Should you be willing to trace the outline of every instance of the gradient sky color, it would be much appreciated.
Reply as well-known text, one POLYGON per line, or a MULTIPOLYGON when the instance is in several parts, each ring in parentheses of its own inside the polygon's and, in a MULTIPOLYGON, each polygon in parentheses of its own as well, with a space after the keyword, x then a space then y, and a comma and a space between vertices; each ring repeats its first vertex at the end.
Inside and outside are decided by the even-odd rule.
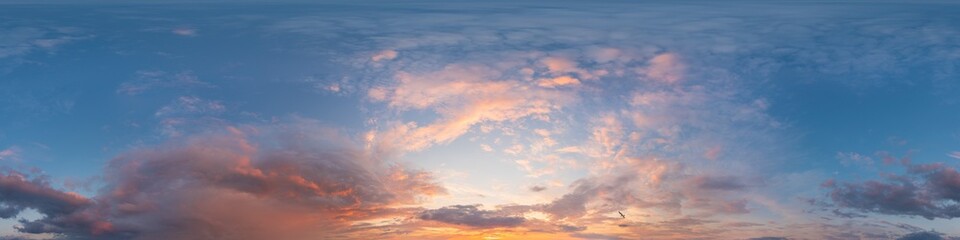
POLYGON ((0 3, 0 235, 0 239, 947 239, 960 238, 960 67, 960 4, 951 2, 687 1, 534 2, 530 1, 441 2, 423 1, 321 2, 83 3, 49 1, 0 3))

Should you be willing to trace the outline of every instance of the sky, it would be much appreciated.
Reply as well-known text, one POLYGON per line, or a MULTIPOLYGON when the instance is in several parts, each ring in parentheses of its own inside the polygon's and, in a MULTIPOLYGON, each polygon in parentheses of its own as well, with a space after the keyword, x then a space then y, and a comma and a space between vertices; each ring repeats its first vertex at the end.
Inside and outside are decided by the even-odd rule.
POLYGON ((0 1, 0 239, 760 239, 960 239, 960 55, 960 4, 948 2, 845 1, 610 1, 598 2, 472 1, 209 2, 118 2, 0 1))

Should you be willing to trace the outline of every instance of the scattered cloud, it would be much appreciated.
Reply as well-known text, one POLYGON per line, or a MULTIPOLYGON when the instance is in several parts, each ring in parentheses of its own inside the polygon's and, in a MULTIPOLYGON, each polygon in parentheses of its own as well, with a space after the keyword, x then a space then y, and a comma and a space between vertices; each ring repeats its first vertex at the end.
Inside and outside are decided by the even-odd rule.
POLYGON ((503 70, 483 65, 461 65, 453 64, 436 71, 421 73, 398 72, 395 76, 396 85, 375 87, 368 92, 369 99, 378 102, 384 102, 391 108, 403 111, 427 109, 437 113, 440 117, 434 121, 422 126, 414 122, 396 123, 375 135, 375 144, 384 149, 396 149, 403 152, 420 150, 438 143, 447 143, 464 134, 476 124, 488 121, 493 122, 510 121, 531 117, 548 118, 548 114, 576 98, 559 91, 534 88, 523 82, 503 79, 503 70))
POLYGON ((680 61, 680 57, 674 53, 664 53, 655 56, 649 60, 647 67, 641 69, 640 73, 653 80, 668 83, 674 83, 683 79, 686 66, 680 61))
POLYGON ((837 152, 836 158, 840 160, 841 164, 848 166, 853 165, 857 165, 868 166, 873 165, 874 161, 871 157, 857 153, 853 152, 837 152))
MULTIPOLYGON (((8 60, 24 56, 37 51, 51 51, 64 44, 86 38, 79 29, 70 27, 43 27, 29 26, 12 27, 0 26, 0 56, 0 60, 8 60)), ((0 69, 7 70, 10 66, 0 66, 0 69)))
POLYGON ((156 111, 154 115, 158 117, 166 117, 199 114, 214 114, 223 112, 225 109, 224 105, 218 101, 205 100, 194 96, 181 96, 172 103, 163 107, 156 111))
POLYGON ((217 116, 226 111, 226 107, 219 101, 202 99, 194 96, 181 96, 172 102, 158 109, 154 114, 159 122, 162 133, 168 136, 180 136, 188 130, 204 131, 209 128, 214 128, 226 125, 225 121, 217 116))

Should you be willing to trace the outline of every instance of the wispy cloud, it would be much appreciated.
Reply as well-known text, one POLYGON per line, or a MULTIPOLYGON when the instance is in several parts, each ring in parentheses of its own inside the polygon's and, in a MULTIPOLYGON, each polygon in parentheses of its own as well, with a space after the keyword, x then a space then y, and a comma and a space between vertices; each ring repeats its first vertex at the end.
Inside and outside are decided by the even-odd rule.
POLYGON ((166 88, 181 88, 185 89, 198 88, 207 88, 214 87, 214 85, 200 80, 192 71, 184 71, 176 73, 170 73, 163 71, 138 71, 135 75, 135 79, 130 81, 124 82, 120 84, 116 91, 118 94, 133 95, 138 95, 147 91, 166 88))
POLYGON ((196 36, 198 34, 198 30, 194 28, 186 27, 178 27, 180 28, 175 28, 170 32, 176 35, 192 37, 192 36, 196 36))
POLYGON ((1 150, 0 151, 0 160, 8 160, 17 159, 19 156, 21 151, 19 147, 16 146, 12 146, 5 149, 1 150))

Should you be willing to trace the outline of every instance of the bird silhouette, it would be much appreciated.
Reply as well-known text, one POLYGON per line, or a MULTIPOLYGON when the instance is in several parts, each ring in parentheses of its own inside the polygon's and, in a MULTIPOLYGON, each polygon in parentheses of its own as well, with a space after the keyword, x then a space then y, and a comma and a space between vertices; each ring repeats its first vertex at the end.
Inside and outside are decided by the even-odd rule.
POLYGON ((621 217, 625 219, 625 216, 622 212, 618 211, 618 212, 621 216, 621 217))

